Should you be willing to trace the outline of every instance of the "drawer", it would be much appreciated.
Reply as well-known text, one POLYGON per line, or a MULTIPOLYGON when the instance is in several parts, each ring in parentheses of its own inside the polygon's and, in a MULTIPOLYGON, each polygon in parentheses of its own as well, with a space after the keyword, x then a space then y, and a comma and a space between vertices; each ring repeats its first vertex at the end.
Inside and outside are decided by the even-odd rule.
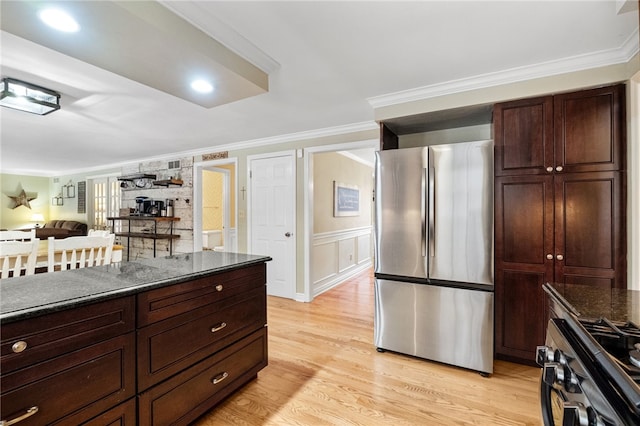
POLYGON ((238 297, 224 300, 213 305, 204 307, 183 315, 150 325, 138 331, 138 390, 141 391, 203 359, 248 334, 266 325, 266 289, 262 286, 238 297))
POLYGON ((84 423, 80 426, 137 426, 137 418, 136 420, 137 413, 136 398, 132 398, 127 401, 111 409, 95 418, 84 423))
POLYGON ((52 424, 78 424, 91 419, 135 395, 135 332, 127 334, 42 362, 33 366, 0 376, 2 391, 0 398, 0 413, 2 420, 6 421, 20 416, 32 407, 37 407, 37 413, 21 421, 20 426, 52 424))
POLYGON ((209 410, 227 396, 255 377, 258 372, 267 365, 267 329, 264 327, 207 359, 143 393, 139 397, 139 425, 186 425, 209 410))
POLYGON ((98 303, 91 305, 45 315, 30 319, 3 325, 0 344, 0 371, 4 374, 107 339, 133 331, 135 326, 135 297, 131 296, 98 303))
POLYGON ((139 328, 143 326, 187 312, 225 299, 229 297, 240 295, 252 289, 266 286, 266 265, 262 263, 257 265, 213 275, 166 287, 157 289, 142 293, 137 296, 138 316, 137 320, 139 328))

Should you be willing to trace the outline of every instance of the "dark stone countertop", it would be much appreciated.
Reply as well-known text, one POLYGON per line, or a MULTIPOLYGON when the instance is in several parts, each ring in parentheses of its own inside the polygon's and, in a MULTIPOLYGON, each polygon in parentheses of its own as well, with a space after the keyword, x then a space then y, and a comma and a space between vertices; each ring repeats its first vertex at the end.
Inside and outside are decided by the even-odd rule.
POLYGON ((0 325, 41 315, 48 313, 133 294, 214 274, 270 261, 271 257, 265 256, 222 252, 205 251, 199 252, 101 266, 5 279, 0 282, 0 325))
POLYGON ((554 289, 575 311, 579 318, 594 319, 606 318, 613 321, 625 323, 630 321, 640 326, 640 291, 623 289, 607 289, 584 285, 552 283, 544 284, 554 289))

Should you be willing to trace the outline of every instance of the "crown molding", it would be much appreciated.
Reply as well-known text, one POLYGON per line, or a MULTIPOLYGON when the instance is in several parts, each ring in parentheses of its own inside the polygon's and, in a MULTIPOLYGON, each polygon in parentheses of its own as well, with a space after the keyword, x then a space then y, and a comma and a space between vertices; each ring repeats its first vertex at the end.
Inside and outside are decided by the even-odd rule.
POLYGON ((196 2, 180 2, 161 0, 157 0, 160 4, 210 36, 230 50, 237 54, 264 72, 269 74, 279 68, 280 64, 246 38, 215 16, 205 8, 196 2))
POLYGON ((446 82, 367 98, 368 103, 375 109, 410 102, 428 99, 451 94, 492 87, 529 80, 606 66, 629 62, 639 50, 638 28, 636 29, 620 48, 607 50, 526 66, 446 82))
POLYGON ((374 121, 367 121, 365 122, 355 123, 351 124, 331 127, 299 132, 276 136, 216 146, 203 150, 198 150, 198 153, 193 155, 198 155, 210 152, 212 148, 219 150, 232 150, 247 149, 257 147, 261 147, 283 143, 333 136, 364 131, 379 130, 379 125, 374 121))
POLYGON ((103 172, 106 170, 119 168, 144 162, 168 160, 173 160, 177 158, 186 158, 201 155, 215 151, 223 151, 255 148, 284 143, 365 131, 378 130, 379 128, 377 123, 373 121, 363 122, 293 133, 277 136, 212 146, 195 150, 184 151, 165 154, 149 157, 81 169, 58 171, 44 174, 38 171, 14 169, 12 170, 0 170, 0 173, 5 174, 52 177, 103 172))

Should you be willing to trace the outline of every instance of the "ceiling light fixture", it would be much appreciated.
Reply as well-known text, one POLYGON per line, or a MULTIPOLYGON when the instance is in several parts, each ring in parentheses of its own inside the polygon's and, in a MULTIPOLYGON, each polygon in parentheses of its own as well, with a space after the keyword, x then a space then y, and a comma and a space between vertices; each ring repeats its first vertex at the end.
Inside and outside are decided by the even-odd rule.
POLYGON ((208 93, 212 92, 214 88, 213 87, 209 82, 199 79, 201 80, 196 80, 191 83, 191 87, 196 91, 200 93, 208 93))
POLYGON ((65 32, 75 32, 79 31, 80 27, 73 17, 61 10, 57 9, 43 9, 39 14, 40 19, 46 24, 51 27, 57 30, 65 32))
POLYGON ((3 78, 1 81, 0 105, 6 107, 19 110, 41 115, 45 115, 60 109, 59 101, 61 95, 54 91, 15 79, 9 78, 3 78))

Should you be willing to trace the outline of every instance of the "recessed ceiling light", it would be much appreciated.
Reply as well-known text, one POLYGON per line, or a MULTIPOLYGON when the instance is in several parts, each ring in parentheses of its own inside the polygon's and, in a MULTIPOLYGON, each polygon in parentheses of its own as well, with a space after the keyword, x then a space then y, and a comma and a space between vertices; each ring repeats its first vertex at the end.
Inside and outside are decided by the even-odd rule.
POLYGON ((61 10, 57 9, 45 9, 40 12, 39 16, 42 21, 51 27, 57 30, 65 32, 75 32, 79 31, 80 27, 73 17, 61 10))
POLYGON ((191 87, 196 91, 200 93, 208 93, 212 92, 214 88, 213 87, 210 83, 204 80, 196 80, 191 83, 191 87))

